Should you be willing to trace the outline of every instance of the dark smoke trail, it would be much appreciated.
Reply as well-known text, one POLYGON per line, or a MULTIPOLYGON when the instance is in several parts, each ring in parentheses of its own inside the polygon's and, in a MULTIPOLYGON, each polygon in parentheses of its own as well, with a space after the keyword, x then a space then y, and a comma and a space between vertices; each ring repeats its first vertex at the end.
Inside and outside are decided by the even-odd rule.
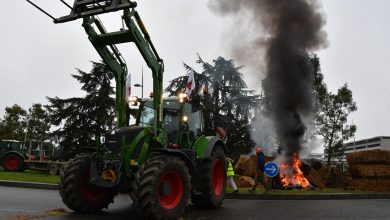
MULTIPOLYGON (((214 11, 223 15, 232 15, 241 22, 247 21, 246 30, 240 30, 240 34, 234 38, 235 45, 232 52, 234 57, 252 57, 249 61, 258 63, 265 59, 267 76, 264 82, 264 91, 268 101, 266 109, 274 122, 278 140, 280 144, 290 155, 299 151, 302 138, 305 132, 305 126, 302 122, 301 117, 305 117, 313 112, 312 93, 312 75, 313 71, 309 61, 308 52, 326 46, 326 34, 323 30, 325 21, 320 11, 319 0, 314 0, 210 0, 209 5, 214 11), (265 50, 265 57, 261 59, 255 51, 265 50)), ((254 63, 248 65, 259 65, 254 63)))

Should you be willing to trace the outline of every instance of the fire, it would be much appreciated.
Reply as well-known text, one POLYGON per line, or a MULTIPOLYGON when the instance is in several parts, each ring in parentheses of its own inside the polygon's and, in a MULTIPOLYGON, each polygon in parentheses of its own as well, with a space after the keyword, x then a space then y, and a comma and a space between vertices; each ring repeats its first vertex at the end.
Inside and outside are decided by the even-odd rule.
POLYGON ((281 180, 282 185, 286 188, 290 186, 297 187, 301 187, 306 188, 310 186, 309 182, 306 178, 303 173, 300 169, 301 162, 298 158, 298 155, 295 153, 293 156, 292 161, 288 161, 283 163, 279 165, 280 171, 279 175, 281 180))

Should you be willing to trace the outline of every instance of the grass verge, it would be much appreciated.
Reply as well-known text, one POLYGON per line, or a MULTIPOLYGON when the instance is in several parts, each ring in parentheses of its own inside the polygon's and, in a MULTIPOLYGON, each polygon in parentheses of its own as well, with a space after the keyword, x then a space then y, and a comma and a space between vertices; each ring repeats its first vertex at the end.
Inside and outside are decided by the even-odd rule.
MULTIPOLYGON (((355 190, 347 190, 339 188, 327 188, 323 189, 317 189, 313 190, 305 189, 301 189, 281 190, 273 190, 268 194, 281 195, 296 195, 315 194, 320 194, 333 193, 331 194, 338 193, 364 193, 363 191, 355 190)), ((247 191, 251 188, 239 188, 239 193, 242 194, 250 194, 251 192, 247 191)), ((264 188, 257 188, 255 192, 255 194, 261 194, 265 192, 264 188)), ((234 191, 231 187, 227 187, 227 192, 230 193, 234 191)))
POLYGON ((13 181, 28 182, 47 183, 52 184, 56 184, 60 181, 60 177, 58 175, 56 176, 51 175, 45 172, 26 170, 23 172, 9 172, 1 170, 0 171, 0 180, 13 181))

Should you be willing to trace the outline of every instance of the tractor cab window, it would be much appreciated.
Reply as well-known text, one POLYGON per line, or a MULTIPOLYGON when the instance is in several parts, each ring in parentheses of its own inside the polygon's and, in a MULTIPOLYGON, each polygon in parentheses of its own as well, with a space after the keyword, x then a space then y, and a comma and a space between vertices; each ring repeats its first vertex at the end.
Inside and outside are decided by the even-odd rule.
POLYGON ((7 151, 8 143, 6 142, 1 141, 0 144, 0 154, 5 153, 7 151))
POLYGON ((195 137, 198 133, 203 131, 203 120, 201 111, 197 110, 199 111, 192 112, 192 108, 191 104, 186 103, 184 110, 184 114, 188 117, 188 133, 189 139, 191 143, 194 141, 195 137))
POLYGON ((153 105, 152 101, 149 101, 145 103, 142 109, 140 116, 139 125, 142 126, 146 127, 147 126, 153 126, 154 124, 154 112, 153 105))
POLYGON ((11 150, 20 151, 21 150, 20 147, 20 143, 16 142, 13 142, 9 145, 11 145, 11 150))
POLYGON ((164 119, 163 126, 167 134, 169 144, 178 144, 179 132, 179 125, 180 121, 179 114, 178 110, 174 109, 164 109, 164 119))

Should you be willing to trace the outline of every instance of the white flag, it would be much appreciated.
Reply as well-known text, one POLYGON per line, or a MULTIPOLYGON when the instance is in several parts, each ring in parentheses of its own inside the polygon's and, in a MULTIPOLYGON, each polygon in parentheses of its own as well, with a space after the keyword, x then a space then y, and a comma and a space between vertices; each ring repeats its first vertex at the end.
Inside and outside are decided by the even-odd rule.
POLYGON ((193 72, 191 72, 190 74, 189 72, 189 76, 186 86, 186 91, 185 91, 187 95, 189 101, 190 99, 191 101, 191 94, 194 89, 195 89, 195 80, 193 72))
POLYGON ((129 73, 126 80, 126 100, 128 100, 128 99, 131 95, 131 74, 129 73))

